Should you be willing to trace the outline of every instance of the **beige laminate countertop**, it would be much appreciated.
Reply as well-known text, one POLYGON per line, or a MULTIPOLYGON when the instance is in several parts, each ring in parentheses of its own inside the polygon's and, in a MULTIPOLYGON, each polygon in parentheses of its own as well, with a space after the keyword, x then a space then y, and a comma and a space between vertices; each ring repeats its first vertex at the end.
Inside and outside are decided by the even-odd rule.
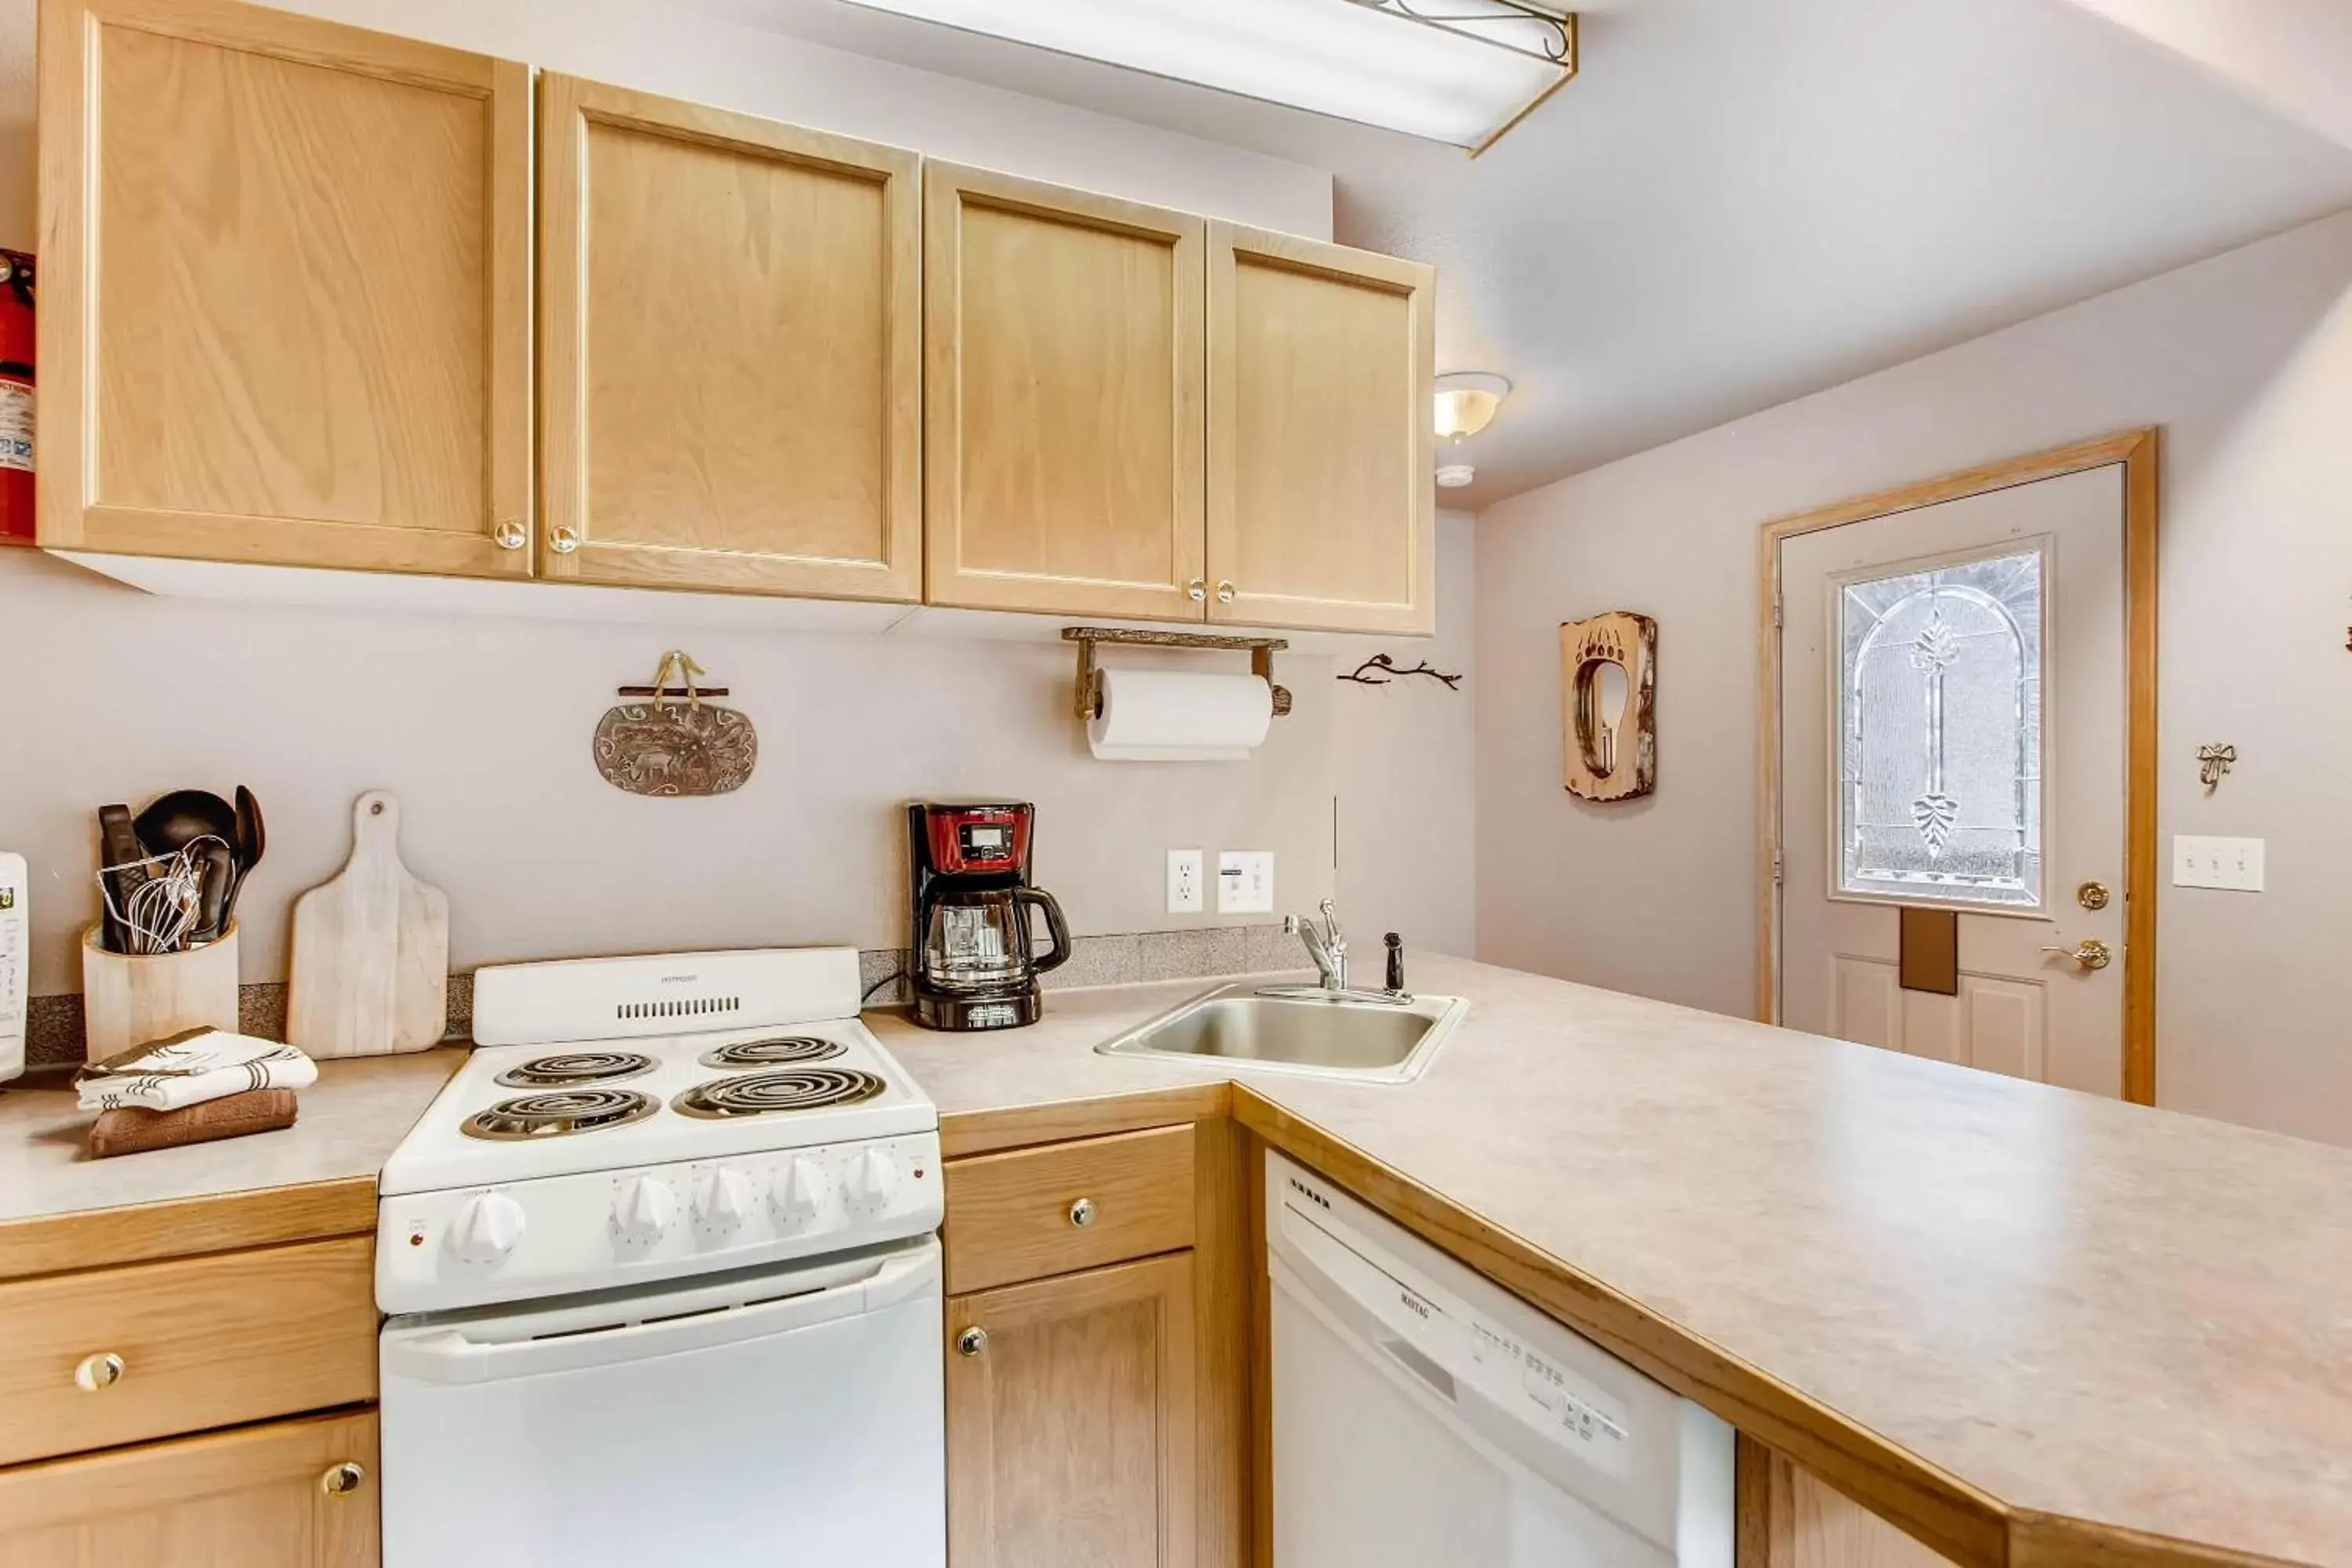
POLYGON ((299 1119, 291 1129, 92 1161, 84 1148, 93 1112, 81 1110, 66 1077, 47 1075, 0 1089, 0 1277, 267 1241, 373 1226, 374 1184, 383 1162, 464 1058, 461 1049, 440 1048, 415 1054, 321 1062, 319 1082, 299 1091, 299 1119), (178 1244, 173 1226, 210 1226, 206 1247, 178 1244), (224 1226, 216 1200, 255 1199, 224 1226))
MULTIPOLYGON (((1394 1214, 1875 1504, 1893 1504, 1964 1558, 2014 1564, 2161 1560, 2174 1542, 2307 1563, 2352 1563, 2352 1152, 2142 1108, 1462 961, 1419 957, 1415 987, 1471 997, 1472 1013, 1419 1082, 1392 1088, 1261 1072, 1236 1074, 1241 1119, 1394 1214)), ((1193 982, 1049 996, 1047 1019, 1014 1035, 943 1037, 877 1015, 877 1031, 939 1103, 950 1138, 993 1115, 1217 1079, 1217 1070, 1097 1055, 1091 1046, 1202 988, 1193 982)))

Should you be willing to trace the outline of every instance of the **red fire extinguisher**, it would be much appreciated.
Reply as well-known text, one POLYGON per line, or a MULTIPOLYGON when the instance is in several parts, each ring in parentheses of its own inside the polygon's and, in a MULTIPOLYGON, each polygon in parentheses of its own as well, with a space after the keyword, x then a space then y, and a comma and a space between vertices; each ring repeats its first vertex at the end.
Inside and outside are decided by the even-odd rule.
POLYGON ((35 537, 35 257, 0 248, 0 543, 32 542, 35 537))

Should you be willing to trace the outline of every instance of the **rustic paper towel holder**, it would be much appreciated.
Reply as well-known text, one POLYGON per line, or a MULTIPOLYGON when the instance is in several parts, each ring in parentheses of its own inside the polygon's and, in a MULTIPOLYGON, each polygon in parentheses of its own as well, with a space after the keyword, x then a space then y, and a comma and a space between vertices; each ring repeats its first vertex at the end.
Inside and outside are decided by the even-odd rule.
POLYGON ((1097 650, 1101 644, 1244 652, 1251 654, 1252 672, 1267 682, 1272 693, 1272 711, 1275 717, 1287 716, 1292 710, 1292 692, 1273 680, 1272 655, 1287 647, 1287 639, 1223 636, 1202 633, 1068 626, 1061 630, 1063 639, 1079 646, 1074 710, 1082 722, 1091 721, 1100 713, 1102 682, 1097 650))

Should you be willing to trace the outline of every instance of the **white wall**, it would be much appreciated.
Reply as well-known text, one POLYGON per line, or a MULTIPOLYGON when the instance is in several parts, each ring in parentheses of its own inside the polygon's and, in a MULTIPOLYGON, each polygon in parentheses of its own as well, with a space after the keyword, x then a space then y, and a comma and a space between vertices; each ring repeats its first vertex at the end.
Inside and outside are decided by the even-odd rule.
POLYGON ((1307 908, 1331 889, 1335 731, 1328 660, 1283 658, 1277 670, 1297 702, 1248 763, 1141 764, 1093 762, 1068 706, 1076 659, 1063 647, 897 637, 696 630, 260 606, 149 597, 29 551, 0 551, 0 622, 20 662, 0 692, 0 842, 32 861, 36 994, 79 989, 72 934, 95 916, 92 809, 180 785, 255 788, 268 816, 269 852, 240 911, 247 979, 283 976, 283 923, 292 896, 332 873, 349 849, 351 800, 366 788, 391 788, 404 799, 404 855, 415 872, 450 894, 456 964, 590 952, 825 942, 903 946, 904 800, 1012 797, 1039 805, 1037 874, 1086 934, 1241 922, 1162 913, 1167 846, 1273 849, 1283 908, 1307 908), (590 763, 590 731, 621 684, 647 680, 662 649, 679 639, 760 728, 761 762, 740 792, 709 800, 647 800, 605 784, 590 763))
POLYGON ((2165 888, 2159 892, 2158 1099, 2169 1107, 2352 1143, 2352 965, 2345 962, 2352 873, 2352 658, 2345 647, 2352 595, 2352 215, 2345 215, 1529 493, 1482 514, 1477 548, 1479 957, 1735 1014, 1750 1009, 1754 973, 1757 527, 1769 517, 2136 425, 2163 426, 2160 831, 2208 833, 2266 837, 2269 891, 2259 896, 2165 888), (1559 788, 1558 622, 1621 607, 1660 620, 1659 792, 1626 806, 1586 806, 1559 788), (2206 742, 2233 742, 2242 762, 2210 800, 2198 787, 2196 750, 2206 742))
MULTIPOLYGON (((904 832, 893 808, 907 798, 1011 795, 1040 804, 1039 873, 1086 933, 1234 922, 1161 913, 1166 847, 1274 849, 1283 908, 1307 907, 1333 888, 1336 710, 1325 660, 1286 658, 1279 671, 1299 703, 1252 763, 1207 765, 1093 763, 1066 713, 1074 661, 1062 648, 898 637, 698 632, 230 605, 147 598, 27 551, 0 549, 0 639, 16 664, 0 688, 0 841, 34 862, 35 992, 78 990, 72 933, 94 915, 92 808, 182 784, 255 787, 270 813, 271 851, 243 910, 247 979, 282 974, 284 914, 293 893, 331 873, 346 849, 350 798, 371 786, 403 795, 410 864, 451 894, 457 963, 556 953, 751 942, 900 941, 904 832), (719 801, 645 802, 606 786, 589 765, 588 733, 618 684, 646 679, 660 649, 681 637, 761 728, 762 763, 744 791, 719 801)), ((1310 235, 1329 235, 1330 178, 1322 171, 632 0, 306 0, 295 8, 1069 184, 1310 235)), ((33 244, 32 0, 0 0, 0 245, 33 244)))
MULTIPOLYGON (((1439 623, 1437 636, 1425 644, 1399 640, 1368 645, 1363 652, 1385 651, 1402 668, 1423 662, 1464 678, 1456 690, 1422 676, 1374 687, 1337 681, 1339 906, 1352 945, 1353 980, 1378 976, 1380 934, 1397 931, 1409 951, 1468 955, 1474 951, 1475 924, 1475 523, 1467 513, 1442 512, 1439 517, 1439 623)), ((1359 657, 1335 660, 1335 674, 1356 668, 1359 657)))

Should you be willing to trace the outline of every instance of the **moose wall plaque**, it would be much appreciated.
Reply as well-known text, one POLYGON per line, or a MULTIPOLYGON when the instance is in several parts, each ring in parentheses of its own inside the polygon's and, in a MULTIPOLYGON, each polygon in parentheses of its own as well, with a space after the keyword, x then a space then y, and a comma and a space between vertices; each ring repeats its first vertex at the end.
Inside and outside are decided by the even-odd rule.
POLYGON ((1569 792, 1585 800, 1611 803, 1647 795, 1655 788, 1654 706, 1656 623, 1653 618, 1625 611, 1560 625, 1564 725, 1564 784, 1569 792))

